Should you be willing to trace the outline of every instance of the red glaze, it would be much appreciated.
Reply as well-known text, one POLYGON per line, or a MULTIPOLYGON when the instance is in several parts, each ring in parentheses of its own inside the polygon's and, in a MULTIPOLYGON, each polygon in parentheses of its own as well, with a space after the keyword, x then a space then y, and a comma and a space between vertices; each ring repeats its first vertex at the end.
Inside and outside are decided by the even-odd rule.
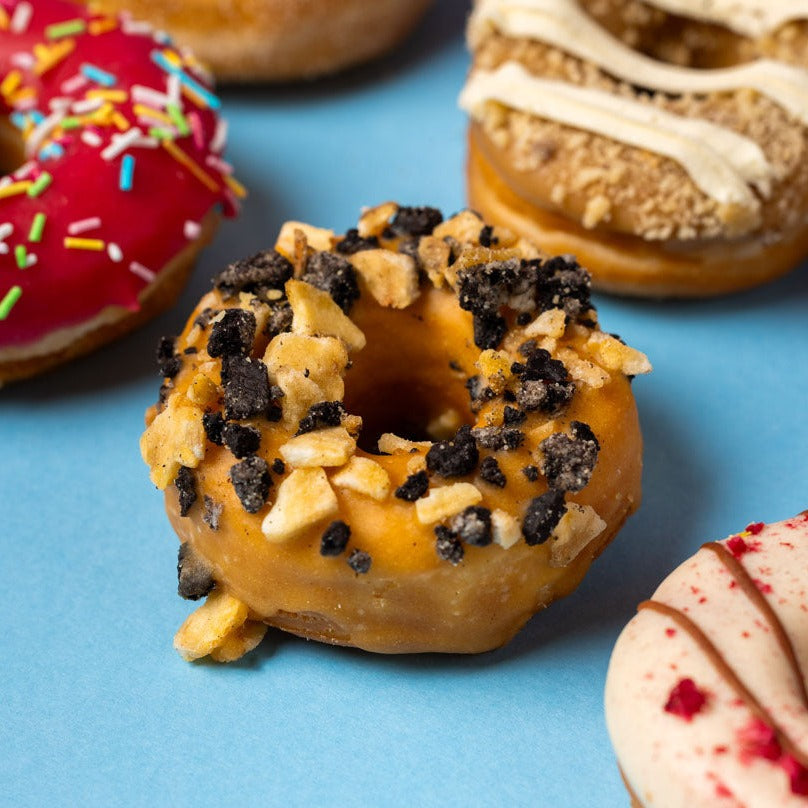
POLYGON ((217 188, 210 189, 162 147, 130 146, 120 155, 106 161, 100 154, 124 128, 139 126, 146 137, 150 124, 139 121, 129 89, 138 84, 166 94, 169 74, 152 61, 153 51, 177 55, 184 73, 206 88, 206 80, 193 68, 193 60, 147 33, 135 33, 127 19, 98 15, 64 0, 0 0, 0 83, 15 69, 23 78, 17 90, 0 95, 0 103, 6 116, 33 109, 50 116, 52 99, 68 99, 70 103, 85 101, 87 91, 103 89, 124 90, 127 100, 112 104, 125 120, 83 121, 79 129, 54 129, 33 155, 26 155, 31 167, 25 177, 33 181, 44 171, 53 176, 50 186, 35 199, 23 194, 0 199, 0 233, 7 222, 13 226, 13 233, 4 239, 9 251, 0 255, 0 302, 11 288, 19 285, 23 294, 0 324, 0 347, 32 343, 58 329, 83 323, 111 304, 137 311, 139 297, 149 282, 131 270, 133 261, 157 273, 193 239, 185 236, 185 221, 199 222, 218 205, 228 214, 235 212, 236 202, 224 174, 205 162, 210 155, 217 156, 224 144, 214 142, 219 117, 203 100, 197 104, 183 92, 178 103, 185 116, 197 117, 197 134, 175 135, 173 143, 205 171, 217 188), (99 216, 102 226, 78 235, 118 245, 123 259, 115 263, 106 250, 98 252, 65 248, 64 241, 71 223, 99 216), (57 46, 69 39, 76 43, 72 52, 39 77, 31 66, 21 66, 38 45, 57 46), (94 34, 87 30, 56 39, 46 37, 47 26, 77 19, 89 24, 115 26, 112 30, 94 34), (69 84, 87 63, 115 76, 115 84, 107 89, 91 79, 78 88, 69 84), (127 153, 136 159, 131 192, 118 188, 122 161, 127 153), (14 32, 9 26, 19 5, 30 5, 33 14, 25 30, 14 32), (40 211, 47 216, 41 242, 31 243, 28 235, 35 216, 40 211), (14 252, 19 244, 36 257, 35 265, 20 270, 14 252), (40 153, 43 146, 56 141, 65 153, 49 160, 40 153), (81 139, 87 129, 100 135, 100 146, 89 145, 81 139), (19 96, 20 87, 34 90, 31 101, 19 96))

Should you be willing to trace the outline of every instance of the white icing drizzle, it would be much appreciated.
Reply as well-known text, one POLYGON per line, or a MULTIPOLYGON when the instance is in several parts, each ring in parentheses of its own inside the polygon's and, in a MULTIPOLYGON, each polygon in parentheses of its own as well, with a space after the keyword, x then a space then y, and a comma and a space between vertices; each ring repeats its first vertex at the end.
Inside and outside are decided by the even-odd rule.
POLYGON ((706 194, 722 204, 733 204, 754 211, 759 209, 760 202, 748 185, 754 185, 764 196, 769 193, 773 171, 759 146, 753 141, 729 130, 703 120, 682 117, 650 105, 613 95, 604 91, 532 76, 520 63, 506 62, 494 71, 474 71, 460 95, 459 104, 474 117, 481 119, 486 103, 493 101, 544 118, 609 137, 617 141, 669 157, 683 167, 697 186, 706 194))
POLYGON ((808 71, 777 61, 765 59, 734 67, 710 70, 691 69, 662 63, 633 50, 614 37, 583 12, 575 0, 481 0, 470 20, 470 38, 474 41, 490 26, 509 36, 535 39, 596 65, 607 73, 619 79, 671 94, 706 94, 751 89, 771 98, 804 124, 808 126, 808 71))
POLYGON ((739 34, 755 38, 764 36, 774 31, 782 25, 791 21, 808 19, 808 11, 805 0, 645 0, 645 3, 675 14, 722 25, 739 34))

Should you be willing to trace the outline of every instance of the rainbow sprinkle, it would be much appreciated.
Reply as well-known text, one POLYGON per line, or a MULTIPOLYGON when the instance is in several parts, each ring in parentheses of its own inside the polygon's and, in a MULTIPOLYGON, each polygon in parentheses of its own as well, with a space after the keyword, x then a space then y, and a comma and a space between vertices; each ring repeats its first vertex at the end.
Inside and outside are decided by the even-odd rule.
POLYGON ((213 109, 217 109, 222 105, 217 96, 210 92, 181 69, 178 64, 172 62, 165 52, 157 51, 153 51, 151 55, 152 61, 165 71, 172 74, 181 82, 183 86, 189 90, 196 96, 204 101, 206 105, 213 109))
POLYGON ((103 251, 106 246, 104 241, 99 239, 95 239, 71 237, 64 237, 64 247, 68 249, 74 249, 94 251, 103 251))
POLYGON ((126 154, 122 160, 119 178, 119 189, 126 192, 132 191, 133 183, 135 164, 135 159, 131 154, 126 154))
POLYGON ((18 268, 22 269, 26 269, 28 265, 27 258, 27 251, 24 245, 20 244, 15 247, 15 258, 18 268))
POLYGON ((72 20, 68 20, 63 22, 47 26, 45 30, 45 36, 49 39, 57 39, 81 33, 86 30, 86 22, 82 19, 77 18, 72 20))
POLYGON ((16 285, 12 286, 0 302, 0 321, 6 320, 13 308, 22 295, 22 288, 16 285))
POLYGON ((40 212, 35 215, 35 216, 32 222, 28 237, 29 242, 38 243, 41 241, 47 217, 44 213, 40 212))
POLYGON ((27 196, 34 198, 40 196, 51 184, 53 179, 51 174, 47 172, 43 172, 30 186, 27 190, 27 196))
POLYGON ((96 66, 89 63, 83 63, 80 69, 82 74, 88 79, 104 87, 113 87, 117 82, 117 77, 110 73, 96 66))

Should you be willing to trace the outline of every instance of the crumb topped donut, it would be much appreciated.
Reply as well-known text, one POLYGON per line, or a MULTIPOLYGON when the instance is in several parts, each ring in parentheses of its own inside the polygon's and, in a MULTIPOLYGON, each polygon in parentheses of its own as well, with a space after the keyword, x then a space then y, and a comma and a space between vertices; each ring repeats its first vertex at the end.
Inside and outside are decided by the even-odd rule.
POLYGON ((93 0, 98 7, 118 11, 128 11, 170 32, 181 43, 190 47, 211 67, 218 79, 228 81, 285 81, 318 77, 380 56, 404 39, 416 26, 431 0, 257 0, 181 0, 169 3, 156 3, 152 0, 93 0))
POLYGON ((175 644, 183 656, 231 659, 259 640, 263 622, 310 638, 382 652, 478 652, 502 645, 538 610, 573 589, 640 500, 641 440, 629 379, 651 369, 645 356, 599 329, 587 273, 570 257, 551 257, 466 210, 446 221, 438 210, 387 204, 365 211, 356 227, 343 235, 295 222, 284 224, 274 249, 234 264, 219 275, 178 338, 161 343, 159 358, 170 372, 140 444, 154 483, 165 491, 168 516, 181 539, 180 594, 209 598, 179 631, 175 644))
POLYGON ((595 284, 607 290, 640 295, 702 296, 733 291, 759 284, 790 270, 808 254, 808 13, 804 4, 740 0, 708 3, 690 0, 478 0, 468 28, 474 63, 460 102, 470 115, 468 175, 470 204, 488 217, 554 250, 574 253, 591 270, 595 284))
POLYGON ((130 19, 96 14, 64 0, 19 1, 0 5, 0 93, 5 118, 2 126, 4 164, 18 167, 0 180, 0 383, 31 375, 92 349, 129 330, 169 305, 180 291, 199 250, 211 238, 222 212, 233 214, 243 190, 221 158, 226 139, 218 101, 190 55, 173 48, 165 37, 130 19))
POLYGON ((633 805, 663 808, 714 806, 808 806, 808 605, 805 583, 808 560, 808 511, 792 519, 768 525, 756 523, 723 541, 708 543, 667 578, 620 635, 610 663, 605 694, 607 724, 633 805))

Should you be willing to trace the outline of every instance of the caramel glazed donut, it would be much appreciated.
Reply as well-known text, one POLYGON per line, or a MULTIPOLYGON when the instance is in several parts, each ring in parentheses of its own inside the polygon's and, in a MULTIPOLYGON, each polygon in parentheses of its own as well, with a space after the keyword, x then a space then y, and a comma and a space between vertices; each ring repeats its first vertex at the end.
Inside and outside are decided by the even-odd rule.
POLYGON ((705 544, 695 555, 674 571, 662 584, 623 631, 615 647, 607 676, 605 697, 607 725, 634 807, 687 808, 739 807, 766 808, 808 805, 808 605, 805 573, 808 568, 808 510, 789 520, 769 525, 755 523, 724 541, 705 544))
POLYGON ((391 49, 411 32, 432 0, 261 0, 168 0, 158 3, 153 0, 94 0, 91 5, 113 11, 127 11, 168 31, 181 43, 191 48, 211 69, 220 81, 284 81, 316 77, 373 59, 391 49))
POLYGON ((596 287, 615 292, 651 296, 709 296, 743 289, 774 279, 799 263, 808 251, 808 5, 795 0, 479 0, 467 28, 474 64, 460 103, 470 113, 468 191, 471 206, 491 220, 540 243, 546 250, 573 253, 591 270, 596 287))
POLYGON ((444 222, 440 210, 385 204, 367 211, 345 236, 295 222, 284 224, 274 249, 232 265, 219 275, 177 340, 165 339, 158 352, 167 378, 158 405, 149 412, 140 448, 157 488, 165 489, 168 515, 180 538, 179 593, 187 598, 209 597, 176 634, 175 645, 185 658, 235 659, 259 642, 267 624, 318 640, 382 652, 479 652, 504 644, 539 609, 572 590, 640 501, 641 437, 629 378, 651 370, 646 357, 598 328, 587 274, 572 258, 549 258, 531 245, 465 211, 444 222))

